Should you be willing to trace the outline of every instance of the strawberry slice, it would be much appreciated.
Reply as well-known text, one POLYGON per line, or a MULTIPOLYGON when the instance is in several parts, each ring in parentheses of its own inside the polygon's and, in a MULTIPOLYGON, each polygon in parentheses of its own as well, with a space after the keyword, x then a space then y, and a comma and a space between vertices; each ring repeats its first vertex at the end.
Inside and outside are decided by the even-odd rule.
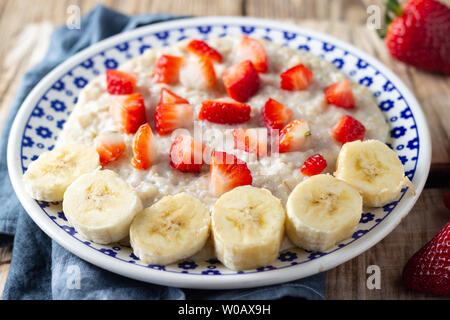
POLYGON ((133 167, 139 170, 145 170, 149 169, 153 162, 156 152, 156 148, 154 144, 152 131, 148 123, 147 123, 140 126, 133 139, 133 157, 131 163, 133 167))
POLYGON ((216 76, 212 60, 207 56, 204 56, 199 59, 199 66, 201 70, 202 75, 203 75, 206 86, 206 88, 212 88, 215 86, 216 82, 216 76))
POLYGON ((450 295, 450 220, 440 232, 408 261, 404 268, 402 278, 404 285, 411 290, 447 296, 450 295))
POLYGON ((343 115, 340 120, 335 126, 332 131, 333 135, 338 142, 344 143, 353 141, 358 140, 363 140, 366 131, 364 125, 353 117, 347 115, 343 115))
POLYGON ((175 56, 167 55, 161 55, 155 64, 154 69, 152 75, 153 80, 157 83, 173 84, 173 83, 177 82, 180 68, 182 66, 183 58, 175 56))
POLYGON ((143 96, 139 93, 135 93, 127 95, 122 95, 114 96, 111 102, 110 109, 113 119, 117 122, 121 132, 128 134, 131 134, 136 132, 140 125, 146 123, 146 113, 143 96))
POLYGON ((280 131, 279 140, 279 151, 280 153, 297 151, 301 149, 305 142, 307 137, 311 135, 311 133, 308 124, 305 120, 301 119, 297 119, 292 121, 287 125, 280 131))
POLYGON ((122 71, 113 69, 108 69, 106 72, 106 77, 107 91, 109 94, 116 95, 130 94, 134 91, 138 77, 136 73, 122 71))
POLYGON ((221 124, 234 124, 243 123, 249 120, 250 118, 251 107, 246 104, 221 100, 208 100, 202 102, 202 106, 198 116, 200 120, 207 120, 210 122, 221 124))
POLYGON ((293 115, 293 111, 279 102, 271 98, 269 98, 262 110, 262 119, 265 125, 269 129, 276 129, 280 130, 292 119, 293 115))
POLYGON ((118 159, 122 154, 125 151, 126 145, 123 138, 121 134, 113 132, 110 132, 101 134, 95 138, 94 143, 95 146, 100 159, 100 165, 104 166, 118 159))
POLYGON ((191 125, 193 116, 193 108, 186 99, 178 96, 164 87, 161 91, 160 103, 156 106, 154 119, 155 123, 155 128, 158 134, 163 135, 167 135, 179 128, 188 127, 191 125), (166 101, 174 101, 172 102, 164 102, 166 101))
POLYGON ((257 154, 259 156, 267 156, 267 128, 251 128, 249 129, 236 129, 232 131, 232 133, 236 148, 245 151, 249 153, 257 154))
POLYGON ((305 90, 312 81, 313 77, 313 72, 306 67, 302 64, 299 64, 285 71, 280 75, 281 79, 281 88, 285 90, 293 91, 298 90, 305 90))
POLYGON ((327 164, 327 163, 323 156, 319 154, 316 154, 306 159, 301 169, 302 174, 307 176, 311 176, 319 174, 326 168, 327 164))
POLYGON ((182 84, 186 87, 190 88, 203 89, 208 89, 213 88, 216 84, 216 76, 214 66, 212 60, 208 56, 204 55, 204 56, 192 58, 187 61, 184 65, 180 72, 180 80, 182 84))
POLYGON ((185 104, 189 104, 189 101, 177 95, 168 89, 166 88, 162 88, 160 94, 160 99, 159 104, 166 103, 185 104))
POLYGON ((252 175, 245 162, 241 161, 233 155, 224 152, 214 151, 211 156, 210 176, 211 190, 213 194, 217 197, 228 191, 240 186, 252 184, 252 175))
POLYGON ((223 72, 222 79, 228 93, 231 98, 240 102, 244 102, 254 95, 258 90, 260 85, 260 81, 258 73, 253 64, 250 60, 245 60, 240 63, 230 67, 223 72))
POLYGON ((355 107, 354 96, 353 97, 351 82, 347 79, 342 81, 341 81, 330 86, 326 88, 325 93, 325 97, 328 103, 333 104, 339 107, 347 109, 351 109, 355 107))
POLYGON ((189 104, 184 104, 167 103, 163 104, 158 104, 156 107, 154 120, 155 122, 155 128, 159 135, 167 135, 171 133, 175 130, 179 128, 186 128, 190 126, 192 122, 193 112, 193 107, 189 104))
POLYGON ((209 46, 205 41, 195 39, 188 43, 187 50, 190 52, 198 56, 203 57, 201 56, 206 56, 215 62, 222 63, 223 59, 221 54, 215 49, 209 46))
POLYGON ((179 170, 183 172, 200 172, 203 165, 203 153, 205 146, 191 137, 187 135, 177 135, 170 149, 169 158, 170 156, 170 165, 175 169, 179 170))
POLYGON ((264 48, 260 41, 249 37, 245 35, 243 35, 240 42, 236 52, 236 56, 238 61, 247 60, 247 59, 251 61, 257 71, 263 73, 267 72, 267 56, 264 48))

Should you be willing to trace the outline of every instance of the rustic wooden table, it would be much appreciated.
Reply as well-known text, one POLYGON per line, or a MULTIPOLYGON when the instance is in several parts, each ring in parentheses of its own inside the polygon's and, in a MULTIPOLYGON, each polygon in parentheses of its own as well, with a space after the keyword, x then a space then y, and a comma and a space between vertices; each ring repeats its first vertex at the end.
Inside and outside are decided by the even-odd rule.
MULTIPOLYGON (((433 149, 431 171, 426 187, 414 208, 396 229, 382 241, 372 248, 359 256, 331 270, 326 273, 326 299, 425 299, 434 297, 405 290, 400 281, 402 269, 408 258, 428 241, 450 219, 450 211, 444 207, 442 200, 444 193, 450 189, 450 117, 448 101, 450 101, 450 77, 426 73, 400 63, 391 58, 384 45, 374 32, 366 27, 368 5, 381 3, 377 0, 216 0, 129 0, 125 1, 107 0, 101 3, 127 14, 146 13, 166 13, 201 16, 208 15, 236 15, 268 18, 297 23, 299 25, 327 33, 351 43, 379 59, 399 76, 413 92, 419 100, 426 115, 431 133, 433 149), (381 270, 381 289, 368 290, 366 284, 368 275, 366 272, 368 265, 378 265, 381 270)), ((36 2, 32 0, 1 0, 0 5, 0 31, 2 42, 0 49, 0 128, 7 115, 20 80, 25 72, 42 58, 46 50, 50 33, 55 26, 65 23, 68 17, 67 10, 69 5, 74 4, 80 6, 82 15, 86 13, 98 2, 94 0, 48 0, 36 2)), ((11 256, 11 248, 0 249, 0 297, 8 273, 11 256)))

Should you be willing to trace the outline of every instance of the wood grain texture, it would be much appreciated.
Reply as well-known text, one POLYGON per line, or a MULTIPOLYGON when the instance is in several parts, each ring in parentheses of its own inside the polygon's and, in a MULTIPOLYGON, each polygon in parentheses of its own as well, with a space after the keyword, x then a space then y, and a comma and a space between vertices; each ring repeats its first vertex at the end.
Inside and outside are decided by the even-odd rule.
POLYGON ((12 247, 11 246, 8 246, 0 248, 0 299, 1 299, 3 292, 4 287, 9 269, 11 258, 12 251, 12 247))
MULTIPOLYGON (((450 214, 442 205, 442 196, 450 187, 450 112, 448 112, 448 102, 450 98, 450 77, 426 73, 394 60, 390 56, 383 43, 374 32, 366 27, 367 13, 367 5, 379 5, 385 0, 181 0, 102 0, 103 4, 127 14, 146 13, 170 13, 180 15, 246 15, 280 20, 290 22, 329 34, 353 44, 377 58, 401 78, 417 97, 426 115, 432 136, 433 152, 431 181, 426 184, 434 188, 425 189, 413 210, 396 229, 381 242, 361 255, 342 265, 327 272, 327 299, 426 299, 431 297, 406 291, 400 283, 400 277, 403 265, 412 254, 424 244, 449 220, 450 214), (381 290, 367 290, 366 285, 366 267, 376 263, 381 269, 381 290)), ((83 15, 95 6, 97 0, 48 0, 44 1, 22 0, 2 0, 0 4, 0 31, 2 42, 0 49, 0 129, 9 110, 20 80, 25 72, 42 59, 47 47, 50 34, 54 27, 66 22, 68 5, 74 4, 79 6, 83 15)), ((8 271, 11 252, 10 248, 0 249, 0 297, 8 271)))
POLYGON ((401 275, 403 267, 412 255, 429 241, 450 219, 450 213, 441 200, 446 190, 440 189, 425 189, 412 211, 408 215, 388 236, 372 248, 359 256, 327 272, 326 291, 326 298, 331 299, 435 299, 440 297, 408 291, 401 283, 401 275), (379 265, 381 272, 381 289, 368 290, 366 284, 368 275, 366 271, 369 265, 379 265))

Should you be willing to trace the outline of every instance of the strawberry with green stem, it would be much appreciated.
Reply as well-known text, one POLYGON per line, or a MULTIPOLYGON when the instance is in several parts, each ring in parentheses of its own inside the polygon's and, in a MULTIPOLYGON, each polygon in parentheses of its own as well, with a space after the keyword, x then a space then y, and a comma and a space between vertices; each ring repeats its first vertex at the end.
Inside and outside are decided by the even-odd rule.
POLYGON ((394 58, 411 65, 428 71, 445 73, 450 74, 450 8, 441 2, 436 0, 410 0, 401 7, 397 0, 389 0, 386 2, 385 21, 385 28, 378 30, 378 34, 385 39, 386 45, 390 53, 394 58))

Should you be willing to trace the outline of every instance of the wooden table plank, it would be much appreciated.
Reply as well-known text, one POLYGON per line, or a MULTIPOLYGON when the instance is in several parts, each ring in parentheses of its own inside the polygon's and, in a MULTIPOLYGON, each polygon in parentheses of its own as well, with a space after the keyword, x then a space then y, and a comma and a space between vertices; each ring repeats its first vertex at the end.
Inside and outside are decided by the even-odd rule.
POLYGON ((440 297, 409 291, 405 289, 401 283, 401 275, 403 267, 411 256, 431 239, 450 219, 450 212, 444 205, 442 199, 445 189, 425 189, 413 209, 394 231, 372 248, 359 256, 327 272, 326 291, 327 299, 431 299, 440 297), (369 290, 366 285, 367 275, 366 270, 369 265, 379 265, 381 272, 381 289, 369 290))
POLYGON ((12 251, 12 247, 10 246, 6 246, 8 247, 4 247, 0 248, 0 301, 2 296, 10 264, 12 251))

